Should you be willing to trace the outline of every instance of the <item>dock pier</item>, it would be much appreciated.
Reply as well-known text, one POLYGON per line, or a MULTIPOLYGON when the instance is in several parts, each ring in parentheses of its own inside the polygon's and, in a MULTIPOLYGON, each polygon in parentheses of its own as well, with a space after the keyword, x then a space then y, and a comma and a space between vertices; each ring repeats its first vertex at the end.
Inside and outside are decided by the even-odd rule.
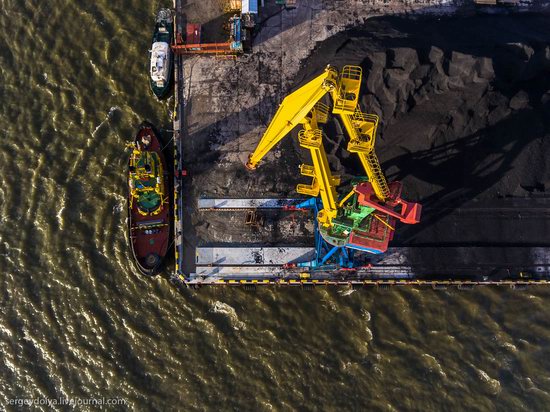
MULTIPOLYGON (((184 153, 190 147, 201 147, 207 129, 213 123, 220 127, 221 133, 239 136, 264 127, 256 116, 246 116, 252 109, 267 111, 282 98, 281 90, 289 87, 298 64, 310 51, 296 47, 291 50, 283 50, 283 46, 296 36, 295 30, 310 30, 303 35, 311 40, 311 47, 326 35, 323 11, 316 5, 297 7, 286 20, 276 14, 258 34, 259 42, 252 52, 270 56, 269 60, 254 56, 229 62, 209 57, 191 57, 175 54, 173 127, 174 133, 174 225, 175 265, 171 279, 184 286, 221 285, 235 286, 278 285, 284 286, 349 285, 355 287, 381 287, 407 285, 427 286, 439 289, 454 287, 469 289, 477 285, 497 285, 515 287, 550 284, 550 242, 542 234, 541 225, 550 229, 550 197, 503 200, 501 209, 481 204, 465 205, 451 211, 425 209, 434 216, 440 216, 437 225, 427 226, 418 231, 412 244, 397 244, 381 257, 366 265, 351 269, 325 267, 314 269, 293 264, 297 257, 309 255, 314 249, 314 240, 307 244, 275 245, 271 242, 252 244, 235 240, 230 244, 197 245, 190 217, 192 213, 224 213, 228 220, 244 221, 245 212, 273 208, 275 199, 226 199, 195 199, 189 193, 194 176, 186 176, 185 160, 202 154, 184 153), (484 228, 477 227, 480 215, 487 215, 487 223, 504 228, 498 238, 479 240, 484 228), (195 63, 197 75, 185 79, 185 60, 189 58, 198 59, 195 63), (256 87, 252 94, 234 79, 243 77, 245 81, 254 81, 256 87), (529 234, 528 238, 518 241, 520 233, 529 234), (230 92, 222 86, 232 80, 230 92), (194 100, 194 107, 188 106, 186 99, 194 100), (229 107, 232 103, 230 116, 223 111, 229 107), (265 76, 265 72, 275 73, 273 78, 265 76), (314 23, 306 25, 301 23, 310 20, 314 23), (201 82, 208 85, 200 89, 201 82)), ((185 0, 173 0, 175 32, 181 34, 186 32, 185 0)), ((221 148, 234 162, 240 152, 221 148)), ((288 199, 279 199, 280 206, 289 207, 288 199)), ((328 14, 332 21, 337 21, 339 14, 328 14)))
MULTIPOLYGON (((184 83, 183 56, 179 55, 174 55, 174 109, 173 113, 174 177, 173 185, 174 189, 174 223, 173 227, 174 233, 175 263, 174 277, 179 278, 184 276, 183 265, 183 256, 184 252, 183 239, 184 230, 183 225, 184 220, 183 217, 184 203, 182 186, 183 182, 182 180, 184 173, 182 158, 183 149, 182 144, 183 135, 184 109, 185 105, 184 98, 184 83)), ((176 33, 180 33, 184 30, 183 13, 184 0, 174 0, 173 4, 175 12, 174 21, 176 33)))

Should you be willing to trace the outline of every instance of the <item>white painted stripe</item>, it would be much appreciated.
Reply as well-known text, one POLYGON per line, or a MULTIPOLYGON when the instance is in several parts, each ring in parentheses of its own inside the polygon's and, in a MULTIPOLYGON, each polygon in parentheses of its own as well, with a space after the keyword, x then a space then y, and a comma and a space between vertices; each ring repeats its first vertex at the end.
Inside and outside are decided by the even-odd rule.
POLYGON ((262 266, 258 267, 228 266, 197 266, 196 269, 195 276, 202 276, 222 278, 232 278, 230 277, 241 278, 245 277, 260 278, 274 276, 274 277, 282 275, 284 270, 281 266, 262 266))
POLYGON ((199 209, 237 209, 241 208, 246 209, 256 208, 260 209, 265 208, 272 208, 276 209, 290 206, 294 206, 306 199, 213 199, 206 198, 197 200, 199 209))
POLYGON ((302 247, 218 247, 212 248, 208 247, 197 248, 196 265, 230 266, 237 265, 266 266, 279 266, 289 263, 306 262, 312 260, 315 252, 314 248, 302 247))

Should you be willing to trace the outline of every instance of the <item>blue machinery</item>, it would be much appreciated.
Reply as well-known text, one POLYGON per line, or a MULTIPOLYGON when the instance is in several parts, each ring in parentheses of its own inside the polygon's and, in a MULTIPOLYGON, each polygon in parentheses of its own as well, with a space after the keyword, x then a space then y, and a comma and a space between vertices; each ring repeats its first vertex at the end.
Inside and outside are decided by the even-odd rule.
POLYGON ((326 242, 321 235, 318 229, 317 215, 320 209, 320 200, 317 198, 310 198, 297 205, 297 209, 309 209, 313 211, 314 215, 315 256, 315 257, 312 261, 295 264, 298 267, 304 267, 315 269, 327 269, 332 266, 338 266, 342 268, 352 268, 354 265, 353 257, 354 253, 354 249, 348 249, 344 246, 333 246, 326 242), (338 258, 338 264, 328 264, 329 261, 338 258))
MULTIPOLYGON (((314 215, 315 258, 309 262, 297 263, 296 266, 299 267, 324 270, 341 268, 350 269, 356 266, 354 258, 357 247, 352 247, 348 244, 344 246, 335 246, 330 244, 324 240, 318 229, 317 214, 321 208, 321 200, 318 198, 311 198, 298 204, 295 209, 308 209, 313 211, 314 215)), ((370 249, 360 249, 371 254, 380 254, 380 252, 370 249)))
POLYGON ((231 25, 230 34, 230 47, 232 51, 242 52, 243 48, 241 36, 242 30, 241 26, 242 22, 240 17, 235 16, 235 17, 230 18, 230 27, 231 25))

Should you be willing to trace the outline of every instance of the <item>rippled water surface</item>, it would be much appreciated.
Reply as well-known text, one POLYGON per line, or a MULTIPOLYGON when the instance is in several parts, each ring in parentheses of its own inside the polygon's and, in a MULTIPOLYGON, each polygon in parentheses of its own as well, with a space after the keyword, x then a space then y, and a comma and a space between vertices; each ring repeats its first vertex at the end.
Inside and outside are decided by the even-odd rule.
POLYGON ((180 293, 163 278, 145 279, 133 273, 125 236, 125 142, 131 139, 137 124, 145 117, 161 127, 169 127, 170 102, 158 103, 149 94, 146 72, 148 43, 158 2, 136 1, 1 0, 0 16, 0 131, 0 309, 0 406, 15 398, 124 397, 129 409, 234 410, 549 410, 550 400, 550 343, 548 289, 517 291, 489 288, 472 291, 397 289, 389 291, 351 291, 318 288, 314 291, 267 289, 252 292, 236 289, 205 289, 180 293))

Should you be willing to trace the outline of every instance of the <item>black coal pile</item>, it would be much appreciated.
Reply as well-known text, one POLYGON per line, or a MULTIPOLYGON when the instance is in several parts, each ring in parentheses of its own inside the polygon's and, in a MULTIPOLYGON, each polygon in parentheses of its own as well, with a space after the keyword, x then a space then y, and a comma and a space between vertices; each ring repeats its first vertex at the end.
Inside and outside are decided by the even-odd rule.
MULTIPOLYGON (((341 67, 348 63, 363 67, 362 104, 364 111, 379 114, 381 121, 376 149, 388 179, 404 181, 408 195, 427 203, 509 195, 520 196, 550 189, 549 147, 550 121, 550 17, 537 15, 506 15, 435 18, 374 18, 364 27, 343 33, 321 44, 306 63, 299 77, 301 83, 322 71, 326 63, 341 67)), ((328 149, 334 169, 351 174, 361 174, 358 161, 345 161, 351 156, 345 152, 346 139, 337 123, 327 129, 328 149)))
MULTIPOLYGON (((404 182, 404 197, 420 202, 425 206, 424 222, 419 225, 401 229, 396 240, 397 244, 423 243, 431 239, 437 242, 460 240, 460 234, 440 235, 449 228, 436 224, 444 220, 446 225, 452 222, 444 218, 458 209, 480 201, 485 208, 498 208, 511 198, 539 198, 547 196, 550 186, 550 15, 509 14, 414 18, 384 17, 371 19, 365 26, 342 33, 320 44, 302 68, 297 82, 298 86, 322 71, 328 63, 340 68, 347 64, 360 65, 363 69, 361 105, 364 111, 379 114, 381 121, 375 147, 388 180, 398 180, 404 182)), ((347 138, 336 120, 326 127, 326 146, 332 169, 346 177, 364 174, 357 159, 345 150, 347 138)), ((499 230, 483 228, 481 233, 475 230, 479 222, 472 221, 470 227, 463 227, 469 238, 476 237, 492 242, 501 235, 499 230)), ((545 237, 541 228, 534 236, 541 239, 545 237)))

